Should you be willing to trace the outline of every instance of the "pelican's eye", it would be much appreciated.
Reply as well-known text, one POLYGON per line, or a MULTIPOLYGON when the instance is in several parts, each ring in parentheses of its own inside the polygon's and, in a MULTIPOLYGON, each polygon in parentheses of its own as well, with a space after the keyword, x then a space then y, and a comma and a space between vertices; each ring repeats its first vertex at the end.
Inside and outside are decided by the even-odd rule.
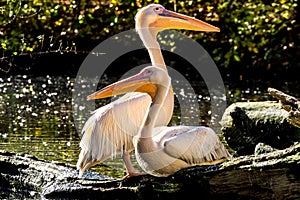
POLYGON ((163 12, 163 7, 155 7, 154 10, 155 12, 160 14, 161 13, 163 12))
POLYGON ((152 71, 149 69, 147 69, 146 72, 146 74, 151 74, 152 71))

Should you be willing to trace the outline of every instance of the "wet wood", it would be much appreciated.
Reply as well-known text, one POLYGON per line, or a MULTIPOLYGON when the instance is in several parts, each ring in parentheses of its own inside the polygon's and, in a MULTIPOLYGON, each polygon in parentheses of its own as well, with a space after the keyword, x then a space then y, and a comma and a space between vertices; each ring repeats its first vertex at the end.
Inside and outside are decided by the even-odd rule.
POLYGON ((268 88, 268 90, 269 94, 279 100, 282 106, 282 108, 288 112, 288 121, 295 126, 299 128, 300 128, 300 100, 283 92, 273 88, 268 88))
POLYGON ((286 149, 263 154, 237 157, 230 161, 221 164, 208 167, 194 167, 182 170, 171 176, 164 178, 160 178, 147 175, 135 177, 124 180, 116 179, 90 172, 89 176, 84 179, 77 179, 78 173, 73 165, 41 160, 32 156, 15 154, 7 152, 0 151, 0 160, 1 166, 0 170, 1 188, 17 188, 14 190, 34 190, 43 198, 63 198, 78 199, 82 198, 113 199, 181 199, 182 196, 189 197, 194 194, 204 199, 273 199, 300 198, 300 174, 299 170, 300 164, 300 144, 296 144, 286 149))

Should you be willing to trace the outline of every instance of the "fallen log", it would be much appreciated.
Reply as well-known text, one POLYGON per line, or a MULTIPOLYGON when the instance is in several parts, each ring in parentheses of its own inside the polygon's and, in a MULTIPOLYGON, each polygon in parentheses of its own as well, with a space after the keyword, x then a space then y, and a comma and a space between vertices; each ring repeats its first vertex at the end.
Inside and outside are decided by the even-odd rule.
POLYGON ((279 100, 282 106, 282 108, 288 112, 288 116, 287 120, 292 124, 297 127, 300 128, 300 100, 296 99, 295 97, 291 96, 273 88, 268 88, 268 90, 269 94, 279 100))
POLYGON ((122 180, 102 175, 89 171, 89 176, 84 179, 77 179, 78 173, 73 165, 42 160, 32 156, 26 155, 22 155, 0 151, 0 160, 1 166, 0 170, 1 188, 10 191, 34 191, 34 197, 50 199, 57 198, 82 199, 91 199, 95 198, 100 199, 179 199, 193 195, 203 199, 293 199, 300 198, 300 174, 299 170, 300 164, 300 144, 296 144, 284 150, 276 150, 272 152, 254 155, 237 157, 230 161, 221 164, 208 167, 200 166, 190 168, 182 170, 169 177, 162 178, 145 175, 122 180))
MULTIPOLYGON (((66 163, 62 163, 50 161, 39 159, 31 155, 25 154, 17 154, 0 150, 0 179, 1 181, 0 186, 1 190, 6 191, 5 193, 1 192, 1 198, 7 198, 11 197, 16 198, 27 198, 40 197, 42 190, 56 183, 61 181, 63 182, 69 179, 77 179, 78 173, 75 166, 66 163)), ((99 173, 92 173, 91 175, 96 178, 100 180, 109 179, 110 177, 98 174, 99 173)))

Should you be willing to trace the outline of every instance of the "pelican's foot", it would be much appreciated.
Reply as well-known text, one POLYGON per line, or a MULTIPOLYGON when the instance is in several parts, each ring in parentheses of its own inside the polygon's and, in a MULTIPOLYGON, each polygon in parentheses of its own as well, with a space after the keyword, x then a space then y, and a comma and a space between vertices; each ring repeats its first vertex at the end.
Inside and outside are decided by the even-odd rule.
POLYGON ((129 179, 129 178, 137 176, 146 175, 146 173, 134 172, 132 172, 127 174, 121 179, 124 180, 129 179))

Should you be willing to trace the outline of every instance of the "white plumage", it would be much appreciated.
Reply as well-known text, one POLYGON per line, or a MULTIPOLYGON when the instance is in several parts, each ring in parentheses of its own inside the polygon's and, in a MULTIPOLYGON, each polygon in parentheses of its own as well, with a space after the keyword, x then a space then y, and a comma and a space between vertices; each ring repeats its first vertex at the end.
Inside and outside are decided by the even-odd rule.
POLYGON ((111 103, 97 109, 84 125, 82 132, 83 136, 80 143, 81 150, 78 161, 77 166, 80 170, 80 176, 82 176, 83 172, 90 167, 117 155, 123 153, 124 150, 131 151, 134 149, 132 138, 139 130, 148 110, 152 100, 149 95, 141 93, 129 93, 111 103), (137 112, 130 112, 130 108, 135 108, 137 112))

